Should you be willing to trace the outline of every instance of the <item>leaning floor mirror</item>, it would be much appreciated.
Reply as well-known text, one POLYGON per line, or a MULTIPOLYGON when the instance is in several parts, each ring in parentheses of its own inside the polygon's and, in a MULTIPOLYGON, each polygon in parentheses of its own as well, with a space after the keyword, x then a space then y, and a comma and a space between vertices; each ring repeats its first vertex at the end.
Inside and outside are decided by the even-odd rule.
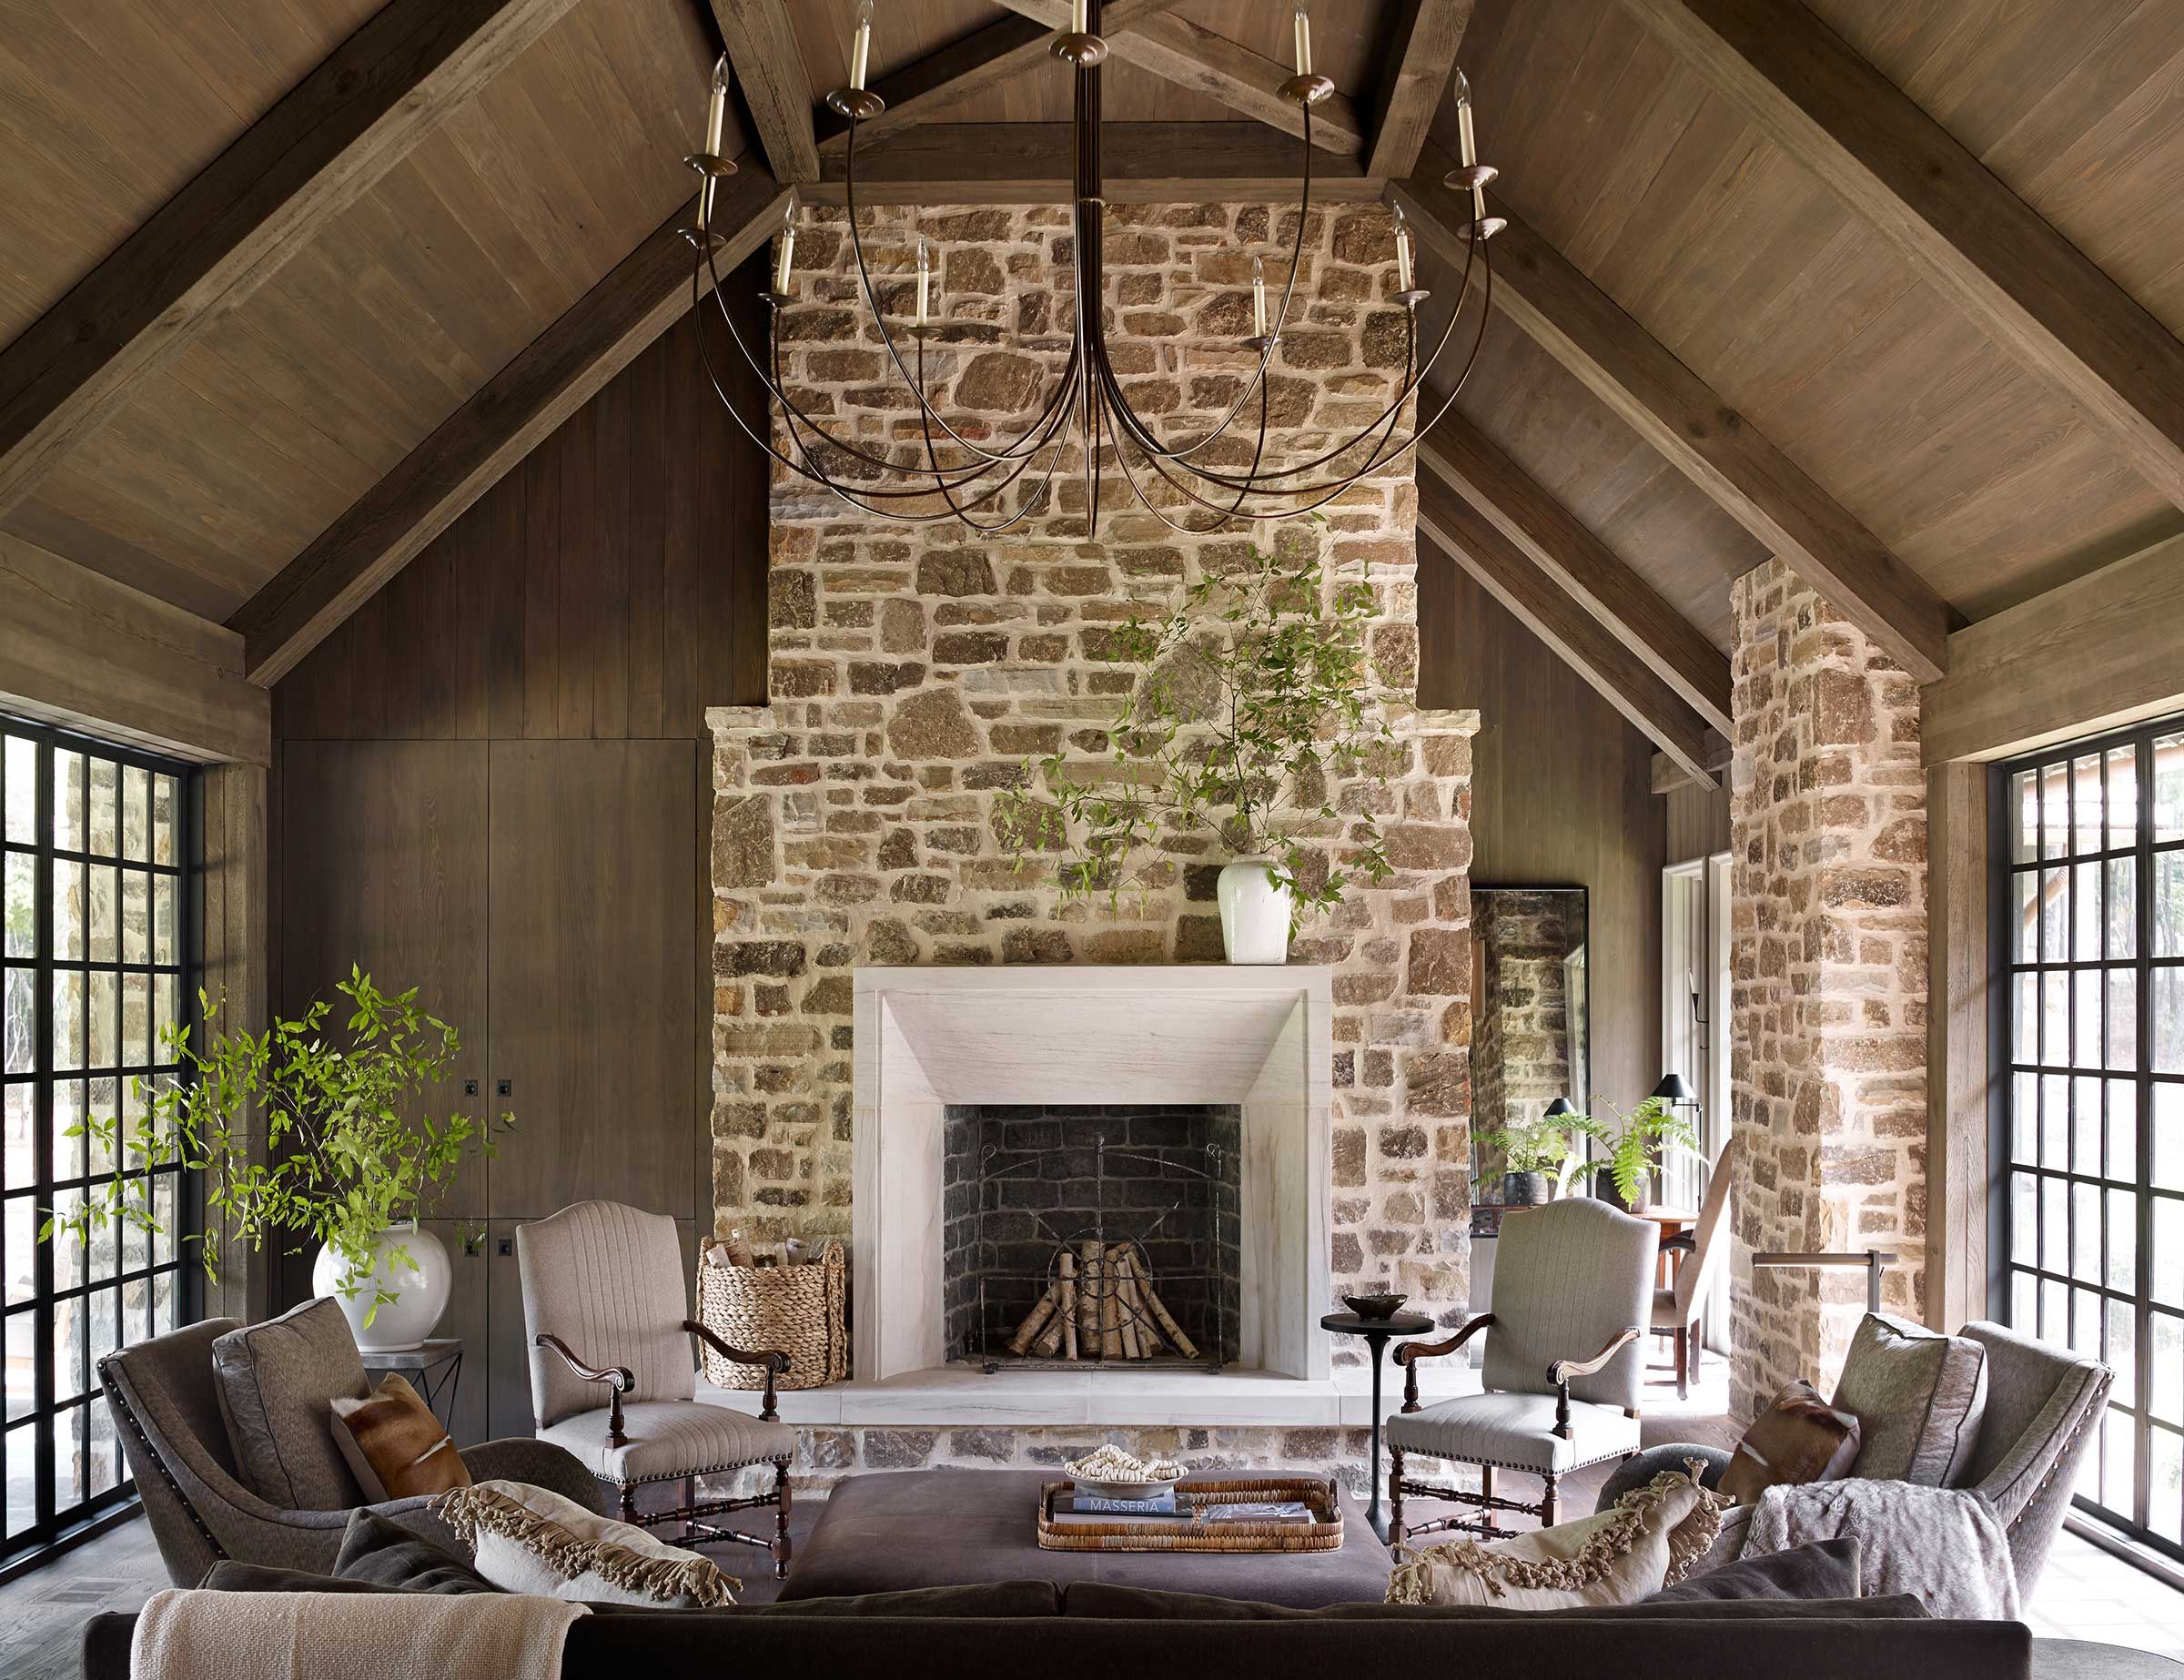
POLYGON ((1583 886, 1473 886, 1471 894, 1474 1018, 1471 1051, 1474 1199, 1523 1206, 1547 1199, 1565 1173, 1574 1182, 1583 1169, 1569 1163, 1570 1137, 1552 1124, 1558 1103, 1584 1110, 1590 1091, 1587 952, 1588 894, 1583 886))

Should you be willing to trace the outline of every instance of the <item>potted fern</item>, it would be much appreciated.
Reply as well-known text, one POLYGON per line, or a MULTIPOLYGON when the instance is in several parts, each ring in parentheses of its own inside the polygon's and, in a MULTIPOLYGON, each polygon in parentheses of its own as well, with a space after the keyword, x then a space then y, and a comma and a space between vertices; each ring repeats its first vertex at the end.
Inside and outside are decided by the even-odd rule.
POLYGON ((1536 1206, 1568 1193, 1569 1181, 1585 1164, 1585 1149, 1581 1138, 1599 1135, 1600 1128, 1586 1117, 1566 1114, 1560 1116, 1543 1116, 1480 1134, 1478 1144, 1502 1156, 1502 1200, 1505 1206, 1536 1206))
MULTIPOLYGON (((88 1137, 116 1160, 119 1171, 66 1213, 46 1218, 40 1237, 66 1233, 86 1242, 94 1228, 128 1225, 156 1232, 148 1169, 176 1163, 204 1173, 207 1226, 224 1225, 255 1250, 288 1237, 318 1242, 313 1289, 338 1299, 364 1351, 393 1351, 418 1346, 446 1311, 452 1272, 443 1244, 418 1224, 467 1159, 493 1156, 513 1117, 478 1120, 460 1113, 403 1118, 451 1075, 459 1032, 419 1006, 417 987, 389 996, 354 966, 337 990, 351 1006, 341 1037, 327 1029, 331 1005, 314 1000, 299 1020, 276 1019, 264 1033, 211 1031, 216 1007, 199 992, 207 1041, 197 1049, 187 1027, 170 1023, 159 1035, 167 1058, 184 1070, 175 1083, 136 1082, 139 1115, 126 1130, 118 1116, 94 1117, 69 1130, 88 1137), (265 1160, 252 1161, 244 1118, 254 1105, 265 1113, 265 1160)), ((206 1276, 217 1278, 217 1245, 199 1240, 206 1276)))
POLYGON ((1231 963, 1284 963, 1297 916, 1337 906, 1354 880, 1384 881, 1391 871, 1372 811, 1336 809, 1335 782, 1377 772, 1396 756, 1393 734, 1373 696, 1375 679, 1365 640, 1375 596, 1364 582, 1329 587, 1318 562, 1289 562, 1255 548, 1231 571, 1191 583, 1172 612, 1142 615, 1112 629, 1102 652, 1139 672, 1110 730, 1107 761, 1056 754, 1026 762, 1024 775, 996 798, 998 835, 1011 857, 1061 852, 1057 876, 1065 900, 1104 893, 1110 900, 1172 880, 1177 853, 1208 838, 1230 854, 1216 883, 1226 956, 1231 963))
POLYGON ((1666 1149, 1672 1145, 1695 1149, 1701 1146, 1695 1129, 1677 1114, 1669 1098, 1652 1095, 1625 1113, 1606 1103, 1612 1119, 1604 1123, 1589 1117, 1565 1117, 1584 1123, 1582 1129, 1603 1143, 1608 1150, 1606 1161, 1596 1169, 1595 1197, 1634 1213, 1643 1213, 1651 1204, 1652 1187, 1666 1149))

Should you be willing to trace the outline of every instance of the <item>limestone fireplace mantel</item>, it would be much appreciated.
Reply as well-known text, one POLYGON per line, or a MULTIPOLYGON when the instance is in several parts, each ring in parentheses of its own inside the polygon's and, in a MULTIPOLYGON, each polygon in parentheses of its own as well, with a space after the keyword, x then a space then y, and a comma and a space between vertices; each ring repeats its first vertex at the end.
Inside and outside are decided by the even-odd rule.
POLYGON ((1267 1375, 1326 1380, 1330 1351, 1317 1321, 1329 1303, 1332 973, 1327 967, 1130 966, 1127 967, 861 967, 854 977, 854 1369, 860 1381, 884 1381, 944 1365, 941 1126, 949 1104, 1237 1104, 1242 1111, 1240 1366, 1267 1375))

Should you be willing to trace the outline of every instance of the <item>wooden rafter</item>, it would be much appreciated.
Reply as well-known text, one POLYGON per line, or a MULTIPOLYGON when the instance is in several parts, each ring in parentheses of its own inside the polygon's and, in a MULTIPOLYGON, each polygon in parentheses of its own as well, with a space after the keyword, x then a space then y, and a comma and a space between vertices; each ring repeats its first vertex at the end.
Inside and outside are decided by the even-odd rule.
MULTIPOLYGON (((1733 517, 1875 640, 1917 681, 1933 682, 1946 666, 1951 610, 1937 593, 1706 384, 1503 205, 1493 206, 1510 223, 1493 243, 1493 303, 1733 517)), ((1453 161, 1430 143, 1413 177, 1389 184, 1389 197, 1402 207, 1425 247, 1451 264, 1461 265, 1469 204, 1442 182, 1453 161)))
POLYGON ((1774 143, 1835 193, 1857 217, 1896 245, 1929 281, 2030 370, 2054 383, 2110 434, 2132 464, 2169 499, 2184 507, 2184 344, 1918 106, 1806 9, 1764 0, 1623 0, 1704 79, 1743 110, 1774 143))
MULTIPOLYGON (((1038 17, 1012 14, 876 80, 872 86, 887 103, 885 112, 859 126, 859 144, 865 146, 933 117, 948 108, 1047 61, 1056 29, 1038 17)), ((1109 39, 1137 26, 1141 19, 1175 5, 1179 0, 1112 0, 1103 15, 1102 29, 1109 39)), ((824 108, 819 114, 822 155, 841 156, 848 146, 848 122, 824 108)))
POLYGON ((1401 0, 1396 23, 1395 46, 1379 98, 1366 167, 1368 176, 1398 178, 1410 175, 1428 135, 1433 111, 1451 75, 1472 8, 1472 0, 1401 0))
POLYGON ((1542 571, 1516 544, 1437 477, 1429 475, 1419 481, 1419 531, 1471 575, 1586 682, 1700 784, 1719 785, 1707 762, 1713 734, 1703 719, 1644 662, 1542 571))
MULTIPOLYGON (((1696 784, 1684 767, 1665 753, 1655 753, 1650 762, 1650 789, 1653 794, 1660 795, 1696 784)), ((1706 766, 1718 775, 1728 769, 1733 754, 1731 744, 1725 736, 1710 732, 1707 738, 1706 766)))
POLYGON ((448 112, 472 96, 569 10, 574 0, 391 0, 0 354, 0 515, 20 504, 66 453, 123 404, 135 382, 175 359, 222 313, 233 309, 392 169, 448 112))
MULTIPOLYGON (((1114 7, 1101 25, 1112 57, 1209 96, 1244 115, 1293 135, 1303 134, 1302 108, 1276 91, 1293 70, 1189 20, 1163 14, 1144 17, 1126 32, 1116 28, 1114 15, 1114 7)), ((1353 102, 1338 92, 1312 107, 1311 130, 1314 145, 1339 157, 1354 157, 1364 152, 1364 130, 1353 102)), ((1055 28, 1067 27, 1069 0, 1004 0, 1010 9, 1055 28)))
MULTIPOLYGON (((689 218, 687 207, 679 211, 562 315, 234 614, 228 625, 244 636, 248 678, 260 685, 274 683, 463 512, 500 476, 687 310, 693 300, 692 252, 677 228, 689 218)), ((740 171, 721 182, 713 228, 727 241, 716 258, 724 274, 768 238, 787 196, 753 151, 739 158, 740 171)))
MULTIPOLYGON (((1066 199, 1073 185, 1074 147, 1069 123, 921 125, 857 157, 857 197, 860 204, 1007 204, 1066 199)), ((1114 203, 1294 199, 1298 179, 1298 146, 1261 123, 1109 123, 1103 135, 1107 199, 1114 203)), ((1379 197, 1380 183, 1367 181, 1356 157, 1324 157, 1315 164, 1313 186, 1315 202, 1379 197)), ((823 158, 824 179, 804 194, 814 204, 844 202, 843 162, 830 155, 823 158)))
POLYGON ((820 171, 808 78, 784 0, 711 0, 711 9, 720 29, 729 61, 774 177, 784 185, 801 185, 817 180, 820 171))
POLYGON ((1572 514, 1458 413, 1451 410, 1420 440, 1421 464, 1448 484, 1666 683, 1714 730, 1730 733, 1731 673, 1726 657, 1572 514))

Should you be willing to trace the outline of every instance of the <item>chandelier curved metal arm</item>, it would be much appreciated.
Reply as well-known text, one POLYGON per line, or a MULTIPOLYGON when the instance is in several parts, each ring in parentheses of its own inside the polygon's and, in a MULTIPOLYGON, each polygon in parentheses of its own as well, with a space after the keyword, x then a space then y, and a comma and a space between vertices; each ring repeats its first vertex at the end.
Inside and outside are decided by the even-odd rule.
POLYGON ((698 350, 708 381, 740 429, 785 471, 873 517, 912 524, 953 520, 984 534, 1005 532, 1050 506, 1071 446, 1080 452, 1087 534, 1097 533, 1105 467, 1112 464, 1138 504, 1176 531, 1200 535, 1239 521, 1288 520, 1310 513, 1400 457, 1452 406, 1479 358, 1493 292, 1489 242, 1504 223, 1487 214, 1482 189, 1497 172, 1476 159, 1468 81, 1455 76, 1462 163, 1446 183, 1469 192, 1471 208, 1456 299, 1421 363, 1419 310, 1431 294, 1413 285, 1411 234, 1396 209, 1397 287, 1387 299, 1404 309, 1403 371, 1393 395, 1380 413, 1306 460, 1268 463, 1272 361, 1291 316, 1312 205, 1312 106, 1333 91, 1332 81, 1312 73, 1306 5, 1296 6, 1297 73, 1278 90, 1300 106, 1303 149, 1299 205, 1279 307, 1269 320, 1263 259, 1253 260, 1254 332, 1237 346, 1254 354, 1249 374, 1218 420, 1188 437, 1166 442, 1133 405, 1112 360, 1105 315, 1105 197, 1100 76, 1107 45, 1097 34, 1100 0, 1077 0, 1070 30, 1056 35, 1051 51, 1073 66, 1072 320, 1067 357, 1052 387, 1023 429, 1000 442, 966 435, 927 395, 925 342, 944 331, 930 321, 930 247, 918 236, 914 349, 907 357, 883 306, 857 225, 857 132, 885 106, 865 85, 873 4, 863 0, 852 47, 852 83, 827 100, 849 123, 844 177, 845 222, 861 295, 895 377, 916 407, 922 451, 873 447, 830 428, 792 397, 782 365, 783 312, 791 304, 797 207, 793 192, 776 247, 772 289, 759 295, 769 317, 766 355, 754 354, 727 302, 717 256, 725 241, 710 228, 716 182, 736 167, 720 153, 728 85, 725 57, 715 68, 703 148, 685 160, 701 177, 695 227, 684 231, 694 248, 692 299, 700 311, 698 350), (707 299, 766 393, 774 415, 755 425, 743 415, 714 368, 703 316, 707 299), (1477 283, 1475 325, 1447 392, 1400 437, 1400 422, 1454 338, 1477 283), (1232 434, 1257 397, 1257 434, 1242 469, 1196 460, 1232 434), (1210 514, 1211 524, 1188 524, 1168 511, 1210 514), (1013 511, 1002 499, 1022 482, 1013 511))

